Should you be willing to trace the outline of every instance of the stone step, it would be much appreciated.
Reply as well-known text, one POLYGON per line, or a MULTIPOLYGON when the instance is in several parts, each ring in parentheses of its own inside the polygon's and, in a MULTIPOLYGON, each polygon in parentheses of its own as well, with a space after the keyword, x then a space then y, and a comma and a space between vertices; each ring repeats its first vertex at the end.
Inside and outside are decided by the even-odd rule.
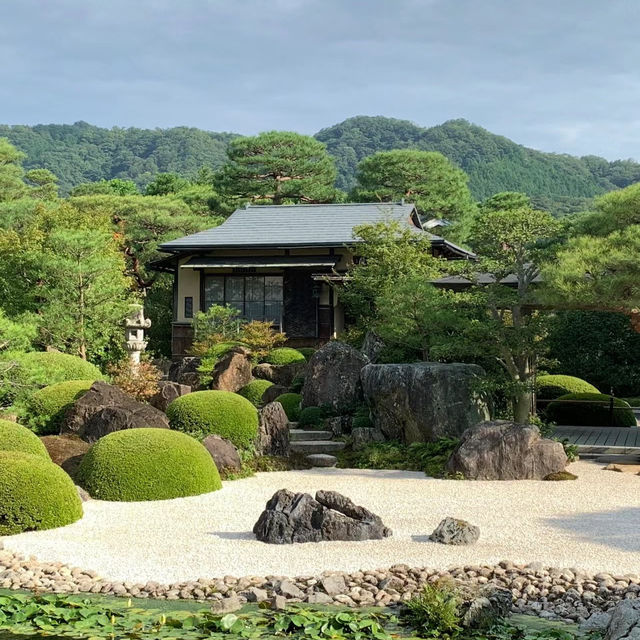
POLYGON ((321 454, 310 454, 305 457, 306 461, 314 467, 335 467, 337 463, 337 458, 332 455, 319 453, 321 454))
POLYGON ((327 440, 300 440, 291 442, 291 451, 296 453, 309 454, 333 454, 341 450, 345 447, 345 443, 343 442, 327 440))
POLYGON ((331 431, 315 430, 290 429, 289 433, 291 442, 305 440, 303 441, 331 440, 333 435, 331 431))

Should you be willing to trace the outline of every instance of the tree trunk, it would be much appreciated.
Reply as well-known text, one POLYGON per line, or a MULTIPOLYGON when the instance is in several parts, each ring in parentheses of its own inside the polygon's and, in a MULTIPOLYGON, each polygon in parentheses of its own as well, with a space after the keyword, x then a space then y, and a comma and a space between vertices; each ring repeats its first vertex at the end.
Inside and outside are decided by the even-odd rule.
POLYGON ((524 390, 517 394, 513 402, 513 407, 514 421, 518 424, 528 424, 530 421, 532 402, 532 391, 524 390))

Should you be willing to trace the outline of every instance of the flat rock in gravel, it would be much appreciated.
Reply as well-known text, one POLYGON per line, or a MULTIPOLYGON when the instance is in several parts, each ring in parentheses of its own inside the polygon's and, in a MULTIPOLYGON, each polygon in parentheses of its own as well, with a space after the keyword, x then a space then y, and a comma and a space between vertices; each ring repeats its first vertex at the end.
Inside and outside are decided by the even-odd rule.
POLYGON ((384 525, 380 517, 360 506, 355 505, 350 499, 336 492, 330 491, 317 491, 315 499, 307 493, 296 493, 283 489, 276 492, 269 501, 253 529, 258 540, 272 544, 283 544, 328 541, 356 541, 372 539, 381 539, 392 535, 391 530, 384 525))
POLYGON ((480 533, 480 529, 476 526, 464 520, 449 517, 445 517, 439 524, 430 536, 430 540, 443 544, 454 545, 465 545, 474 544, 479 539, 480 533))
POLYGON ((329 454, 310 454, 305 457, 306 461, 314 467, 318 467, 325 468, 335 467, 337 463, 337 457, 329 454))

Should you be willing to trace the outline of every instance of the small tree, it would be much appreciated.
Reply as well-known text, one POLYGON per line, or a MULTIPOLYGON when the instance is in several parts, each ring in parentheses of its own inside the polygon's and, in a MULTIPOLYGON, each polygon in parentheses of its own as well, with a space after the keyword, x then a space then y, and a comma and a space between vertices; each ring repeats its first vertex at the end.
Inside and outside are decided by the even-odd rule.
POLYGON ((193 323, 194 339, 192 350, 193 355, 204 355, 215 344, 239 340, 242 327, 244 323, 239 310, 230 306, 213 305, 205 312, 196 312, 193 323))
POLYGON ((257 360, 262 360, 272 350, 282 345, 286 342, 286 335, 275 330, 270 321, 252 321, 242 326, 240 340, 244 344, 251 350, 253 358, 257 360))

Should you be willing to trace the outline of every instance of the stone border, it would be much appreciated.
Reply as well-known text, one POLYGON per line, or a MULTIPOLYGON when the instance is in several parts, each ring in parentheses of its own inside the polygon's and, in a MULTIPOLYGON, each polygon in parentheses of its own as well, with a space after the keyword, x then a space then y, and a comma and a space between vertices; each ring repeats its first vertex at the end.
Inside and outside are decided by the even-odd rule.
POLYGON ((367 606, 394 607, 411 598, 425 583, 447 578, 473 585, 493 585, 511 590, 514 599, 512 611, 572 622, 584 622, 591 614, 609 610, 621 600, 638 598, 640 593, 640 574, 590 573, 574 569, 546 568, 540 562, 526 565, 503 561, 496 565, 470 565, 445 571, 396 565, 387 569, 360 571, 350 573, 326 572, 318 576, 302 576, 298 577, 272 576, 223 577, 163 585, 156 582, 137 583, 104 580, 93 571, 73 568, 59 562, 40 562, 0 547, 0 588, 33 590, 42 592, 106 594, 125 597, 169 599, 188 599, 216 601, 223 606, 225 601, 261 602, 279 595, 289 603, 334 604, 352 607, 367 606))

